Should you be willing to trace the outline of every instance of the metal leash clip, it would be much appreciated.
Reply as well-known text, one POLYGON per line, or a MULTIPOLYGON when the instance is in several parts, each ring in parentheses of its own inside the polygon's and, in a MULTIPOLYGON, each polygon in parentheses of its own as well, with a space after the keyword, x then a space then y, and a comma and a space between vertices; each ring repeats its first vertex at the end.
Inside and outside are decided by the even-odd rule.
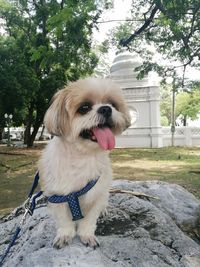
POLYGON ((26 219, 28 214, 31 215, 32 215, 32 212, 30 208, 31 208, 31 198, 28 198, 24 203, 23 207, 24 211, 23 217, 22 218, 19 224, 22 225, 23 225, 26 219))

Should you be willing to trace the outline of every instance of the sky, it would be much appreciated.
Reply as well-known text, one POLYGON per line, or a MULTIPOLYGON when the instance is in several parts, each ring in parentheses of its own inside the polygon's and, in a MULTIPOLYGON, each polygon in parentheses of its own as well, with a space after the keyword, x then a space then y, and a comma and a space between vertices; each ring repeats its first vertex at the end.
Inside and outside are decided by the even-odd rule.
MULTIPOLYGON (((129 19, 131 15, 130 10, 132 0, 114 0, 113 3, 113 9, 106 11, 105 11, 100 20, 100 21, 117 20, 124 20, 129 17, 129 19)), ((94 33, 94 39, 99 43, 103 42, 106 38, 110 31, 110 30, 115 28, 121 23, 119 22, 113 22, 115 21, 111 22, 103 23, 99 24, 99 30, 95 30, 94 33)), ((109 50, 108 59, 110 63, 111 64, 114 59, 116 51, 116 49, 114 48, 109 50)))
MULTIPOLYGON (((101 17, 101 21, 116 20, 123 20, 131 16, 130 9, 132 0, 115 0, 113 1, 114 3, 113 8, 110 10, 105 11, 103 15, 101 17)), ((106 35, 109 31, 110 30, 120 24, 120 22, 110 22, 108 23, 103 23, 99 25, 100 30, 95 32, 95 39, 99 41, 103 41, 106 35)))

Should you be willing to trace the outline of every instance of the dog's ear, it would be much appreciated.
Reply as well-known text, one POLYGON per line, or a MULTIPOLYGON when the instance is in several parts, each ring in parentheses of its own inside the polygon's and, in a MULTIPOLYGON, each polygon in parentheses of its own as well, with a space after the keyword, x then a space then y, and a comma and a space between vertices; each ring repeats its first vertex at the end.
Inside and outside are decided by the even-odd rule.
POLYGON ((60 136, 66 135, 69 129, 69 118, 68 113, 66 107, 67 91, 68 90, 64 89, 59 91, 54 95, 52 99, 51 104, 45 115, 44 120, 44 124, 49 133, 53 135, 60 136))

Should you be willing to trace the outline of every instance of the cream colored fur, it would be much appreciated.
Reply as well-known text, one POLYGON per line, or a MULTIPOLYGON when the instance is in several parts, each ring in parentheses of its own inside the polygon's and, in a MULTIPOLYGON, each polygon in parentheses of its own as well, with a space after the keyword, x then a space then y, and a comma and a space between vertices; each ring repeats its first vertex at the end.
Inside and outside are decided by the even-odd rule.
POLYGON ((72 242, 73 237, 77 233, 83 243, 94 247, 98 245, 98 241, 95 235, 96 223, 100 213, 104 211, 107 205, 110 185, 111 187, 112 173, 109 157, 109 152, 99 147, 98 143, 79 137, 82 130, 97 127, 102 120, 98 110, 101 106, 109 106, 112 110, 112 118, 113 124, 112 131, 115 135, 120 133, 129 126, 130 120, 129 113, 119 88, 113 82, 104 79, 88 78, 89 79, 80 80, 59 91, 55 96, 52 103, 45 116, 44 123, 49 132, 56 135, 49 143, 43 153, 39 163, 39 169, 41 180, 41 186, 46 196, 57 194, 65 195, 81 189, 90 181, 99 177, 99 179, 95 186, 87 193, 79 198, 81 208, 84 218, 76 222, 72 221, 70 211, 67 204, 48 204, 56 223, 57 229, 57 234, 54 241, 54 246, 60 248, 72 242), (80 105, 86 101, 92 102, 92 109, 86 114, 82 115, 77 112, 80 105), (113 101, 117 107, 112 105, 113 101))

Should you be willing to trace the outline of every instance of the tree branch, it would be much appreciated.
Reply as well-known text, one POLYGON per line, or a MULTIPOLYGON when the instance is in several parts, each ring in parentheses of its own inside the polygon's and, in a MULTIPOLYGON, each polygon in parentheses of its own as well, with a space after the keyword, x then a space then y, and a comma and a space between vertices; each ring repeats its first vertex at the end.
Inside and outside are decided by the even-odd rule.
POLYGON ((114 188, 112 188, 108 191, 111 193, 124 193, 132 195, 138 197, 144 197, 151 198, 159 200, 159 198, 154 196, 148 195, 142 192, 133 191, 120 189, 114 188))
POLYGON ((127 39, 126 40, 122 39, 121 39, 119 44, 123 46, 128 46, 129 43, 135 39, 135 37, 136 37, 141 33, 148 28, 148 27, 152 22, 157 11, 158 11, 158 7, 156 6, 154 6, 150 15, 146 20, 142 26, 137 30, 127 39))
POLYGON ((147 14, 150 12, 153 7, 154 3, 152 3, 149 8, 145 13, 143 13, 144 18, 145 22, 148 18, 147 19, 147 14))
POLYGON ((144 19, 126 19, 122 20, 124 19, 121 19, 117 20, 109 20, 96 22, 100 24, 114 22, 128 22, 131 21, 129 22, 136 21, 144 22, 144 19))
POLYGON ((60 10, 63 10, 64 8, 64 0, 62 0, 60 3, 60 10))
POLYGON ((186 69, 187 65, 184 65, 183 69, 182 82, 182 88, 184 88, 185 84, 185 77, 186 69))

